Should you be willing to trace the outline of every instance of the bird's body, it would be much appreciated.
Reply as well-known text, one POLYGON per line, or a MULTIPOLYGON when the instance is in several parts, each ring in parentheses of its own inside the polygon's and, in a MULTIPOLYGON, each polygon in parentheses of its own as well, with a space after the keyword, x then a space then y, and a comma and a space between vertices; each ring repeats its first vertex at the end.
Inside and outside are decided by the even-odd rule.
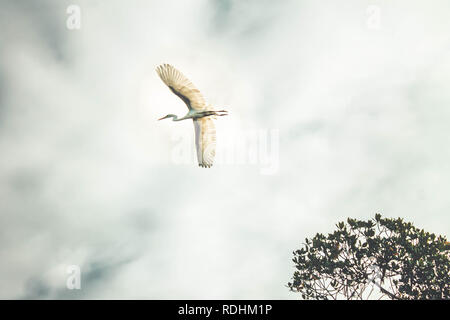
POLYGON ((169 114, 159 120, 170 118, 174 121, 180 121, 188 119, 192 119, 194 123, 197 155, 199 166, 208 168, 212 166, 215 154, 216 134, 215 127, 212 116, 223 116, 228 114, 225 110, 216 111, 209 105, 205 101, 199 90, 180 72, 172 66, 168 64, 162 64, 155 69, 162 80, 174 94, 178 96, 187 106, 189 110, 187 114, 180 118, 174 114, 169 114))

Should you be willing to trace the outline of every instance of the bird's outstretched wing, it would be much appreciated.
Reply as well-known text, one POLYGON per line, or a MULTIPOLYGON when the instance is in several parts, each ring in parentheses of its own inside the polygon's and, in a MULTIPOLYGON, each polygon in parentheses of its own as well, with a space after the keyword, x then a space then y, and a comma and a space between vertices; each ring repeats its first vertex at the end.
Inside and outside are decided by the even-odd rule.
POLYGON ((168 64, 164 64, 157 67, 156 70, 158 74, 164 83, 169 87, 171 91, 179 97, 185 102, 189 109, 200 110, 206 110, 206 104, 204 98, 198 89, 193 85, 191 81, 186 78, 182 73, 172 66, 168 64))
POLYGON ((196 145, 197 155, 199 166, 208 168, 212 166, 214 159, 215 155, 216 141, 216 132, 214 123, 211 117, 204 117, 193 120, 195 129, 195 139, 196 145))

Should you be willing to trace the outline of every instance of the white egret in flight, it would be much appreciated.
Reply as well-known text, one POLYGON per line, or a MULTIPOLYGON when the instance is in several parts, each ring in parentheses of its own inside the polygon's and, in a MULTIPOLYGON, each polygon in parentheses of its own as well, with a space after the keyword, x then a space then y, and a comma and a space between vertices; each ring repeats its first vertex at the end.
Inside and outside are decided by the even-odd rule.
POLYGON ((158 75, 174 94, 178 96, 187 106, 189 110, 185 117, 179 118, 175 115, 169 114, 157 120, 172 118, 172 121, 179 121, 188 119, 192 119, 195 127, 195 138, 198 162, 201 167, 208 168, 212 166, 215 154, 216 134, 213 118, 216 116, 223 116, 227 115, 227 111, 223 110, 217 111, 213 110, 212 106, 206 103, 204 98, 200 92, 182 73, 172 66, 168 64, 163 64, 156 68, 158 75))

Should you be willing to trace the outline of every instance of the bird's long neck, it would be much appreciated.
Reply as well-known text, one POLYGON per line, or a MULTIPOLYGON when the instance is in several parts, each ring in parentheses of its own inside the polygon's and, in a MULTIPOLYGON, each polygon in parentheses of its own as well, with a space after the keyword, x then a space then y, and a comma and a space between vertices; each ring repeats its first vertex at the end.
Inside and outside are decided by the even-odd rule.
POLYGON ((184 116, 180 118, 177 118, 179 117, 175 115, 171 115, 172 119, 172 121, 180 121, 192 118, 192 116, 188 114, 189 115, 184 116))
POLYGON ((178 121, 185 120, 191 118, 192 118, 192 116, 188 114, 189 115, 183 116, 185 117, 178 118, 178 116, 173 114, 169 114, 164 118, 168 119, 166 118, 172 118, 172 121, 178 121))

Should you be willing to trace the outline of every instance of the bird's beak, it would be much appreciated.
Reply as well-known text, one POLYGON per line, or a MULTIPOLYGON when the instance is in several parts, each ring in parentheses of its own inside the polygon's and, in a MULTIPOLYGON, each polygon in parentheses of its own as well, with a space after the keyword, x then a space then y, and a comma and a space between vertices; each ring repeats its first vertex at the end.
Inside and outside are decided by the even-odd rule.
POLYGON ((162 120, 168 117, 166 116, 163 117, 157 120, 160 121, 158 120, 162 120))

